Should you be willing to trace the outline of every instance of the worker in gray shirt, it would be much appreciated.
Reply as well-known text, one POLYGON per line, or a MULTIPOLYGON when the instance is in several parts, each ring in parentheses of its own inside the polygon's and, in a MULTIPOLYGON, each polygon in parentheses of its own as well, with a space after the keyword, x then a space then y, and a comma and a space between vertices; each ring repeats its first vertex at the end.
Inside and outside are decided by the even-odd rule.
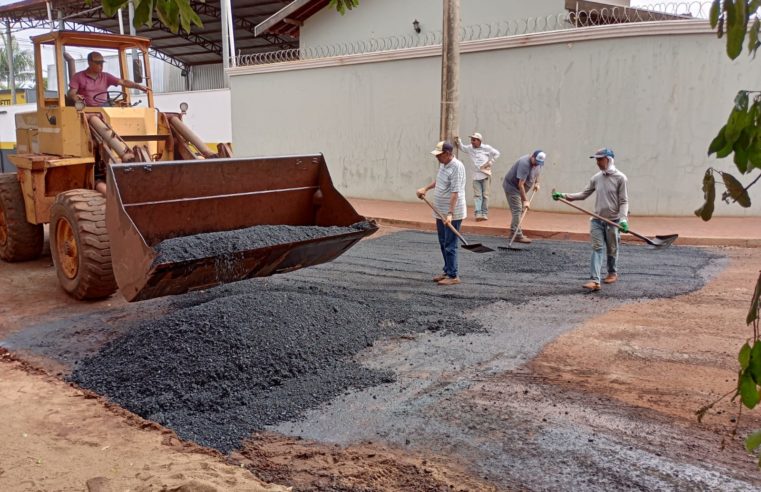
POLYGON ((522 211, 530 206, 527 196, 527 191, 533 188, 537 192, 539 188, 538 179, 546 158, 546 153, 540 150, 536 150, 531 154, 520 157, 509 170, 503 180, 503 187, 512 215, 511 227, 508 237, 515 235, 515 241, 521 243, 531 243, 530 239, 523 234, 519 227, 522 211))
POLYGON ((592 177, 585 190, 578 193, 569 194, 553 192, 552 197, 555 201, 561 198, 571 201, 584 200, 596 191, 595 213, 618 224, 616 228, 596 218, 591 219, 591 227, 590 234, 593 251, 591 261, 590 281, 584 284, 584 288, 594 292, 600 290, 603 255, 607 253, 607 275, 603 281, 606 285, 618 281, 617 263, 620 232, 629 232, 627 217, 629 212, 627 177, 614 166, 614 153, 611 149, 603 148, 590 157, 596 159, 596 163, 600 171, 592 177))

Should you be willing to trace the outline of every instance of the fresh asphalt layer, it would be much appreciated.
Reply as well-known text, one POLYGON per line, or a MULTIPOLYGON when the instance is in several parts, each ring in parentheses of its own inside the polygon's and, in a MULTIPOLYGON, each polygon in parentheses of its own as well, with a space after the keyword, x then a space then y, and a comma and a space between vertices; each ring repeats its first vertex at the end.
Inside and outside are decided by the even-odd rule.
MULTIPOLYGON (((264 429, 330 442, 381 441, 450 455, 502 486, 538 489, 577 485, 588 489, 673 487, 747 489, 749 484, 721 463, 697 463, 678 444, 700 436, 643 412, 627 412, 606 402, 599 407, 585 395, 555 393, 538 383, 531 386, 520 380, 521 367, 559 334, 622 303, 675 296, 699 289, 726 261, 717 251, 680 247, 656 251, 633 245, 621 246, 619 282, 587 294, 579 286, 587 280, 590 246, 579 242, 537 241, 522 250, 478 254, 460 250, 461 285, 443 288, 430 281, 443 268, 436 236, 428 233, 402 232, 361 242, 334 262, 278 276, 236 283, 175 298, 155 300, 30 328, 3 341, 3 347, 47 356, 73 368, 71 380, 104 395, 128 409, 175 430, 180 436, 226 452, 236 448, 250 433, 264 429), (466 398, 469 389, 495 376, 513 371, 518 381, 501 388, 494 401, 508 399, 508 414, 483 411, 466 398), (677 443, 673 457, 643 441, 637 429, 649 425, 653 438, 677 443), (565 413, 548 415, 549 405, 567 406, 565 413)), ((505 240, 492 237, 474 237, 470 240, 495 247, 505 240)))

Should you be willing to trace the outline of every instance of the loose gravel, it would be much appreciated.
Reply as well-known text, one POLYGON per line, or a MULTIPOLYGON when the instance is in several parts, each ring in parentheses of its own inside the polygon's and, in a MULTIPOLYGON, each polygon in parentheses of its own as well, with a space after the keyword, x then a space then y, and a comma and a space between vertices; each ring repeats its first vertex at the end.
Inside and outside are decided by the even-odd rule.
POLYGON ((236 253, 255 249, 351 233, 368 229, 372 227, 368 221, 362 221, 347 227, 294 226, 284 225, 263 225, 235 230, 200 234, 173 238, 163 241, 156 246, 157 256, 153 264, 173 263, 211 257, 226 256, 236 253))
MULTIPOLYGON (((393 373, 383 369, 371 370, 356 362, 362 351, 379 340, 434 331, 447 336, 486 332, 478 320, 464 316, 468 311, 497 302, 517 306, 567 294, 579 296, 590 256, 588 244, 537 240, 527 251, 478 254, 460 250, 462 284, 455 287, 439 287, 429 279, 440 271, 442 262, 434 234, 403 232, 360 243, 333 262, 279 276, 225 285, 205 292, 178 296, 166 307, 76 366, 70 380, 104 395, 133 412, 173 429, 182 437, 225 452, 235 449, 255 430, 300 418, 305 412, 350 391, 393 381, 393 373)), ((579 298, 575 310, 596 313, 603 302, 650 297, 670 297, 695 290, 704 284, 703 271, 718 255, 705 250, 678 247, 656 252, 637 246, 623 246, 621 256, 621 280, 597 293, 579 298)), ((474 237, 470 240, 496 246, 500 239, 474 237)), ((548 328, 536 325, 537 334, 548 328)))

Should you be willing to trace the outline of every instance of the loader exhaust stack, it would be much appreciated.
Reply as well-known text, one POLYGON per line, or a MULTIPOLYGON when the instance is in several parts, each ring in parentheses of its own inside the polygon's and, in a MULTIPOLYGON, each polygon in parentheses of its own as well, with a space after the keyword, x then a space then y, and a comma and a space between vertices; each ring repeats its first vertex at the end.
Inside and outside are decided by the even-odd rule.
POLYGON ((108 167, 106 222, 110 238, 114 273, 121 292, 128 301, 136 301, 209 287, 222 283, 275 274, 331 261, 364 237, 376 232, 377 226, 372 222, 340 234, 209 256, 167 262, 159 253, 162 242, 170 239, 222 231, 233 231, 264 225, 347 227, 366 221, 334 187, 322 155, 259 158, 211 159, 132 164, 115 164, 108 167))

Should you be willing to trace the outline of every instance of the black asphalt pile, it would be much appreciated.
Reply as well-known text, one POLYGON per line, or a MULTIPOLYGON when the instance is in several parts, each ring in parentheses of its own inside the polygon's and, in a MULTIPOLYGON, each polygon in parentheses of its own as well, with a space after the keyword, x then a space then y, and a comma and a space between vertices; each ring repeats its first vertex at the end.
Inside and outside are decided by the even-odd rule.
MULTIPOLYGON (((148 301, 139 305, 146 319, 77 365, 70 379, 99 393, 138 414, 175 430, 180 436, 226 452, 235 448, 254 431, 292 419, 354 388, 363 388, 392 380, 392 374, 372 371, 355 362, 357 354, 378 340, 429 331, 456 336, 484 330, 465 314, 499 300, 516 305, 532 300, 542 310, 541 298, 562 295, 576 296, 578 311, 598 312, 589 307, 603 298, 630 299, 676 296, 696 290, 704 284, 704 274, 720 255, 705 249, 673 247, 659 252, 628 244, 622 247, 620 262, 621 280, 597 293, 585 294, 580 285, 588 278, 590 245, 580 242, 536 241, 523 251, 501 251, 479 255, 460 249, 460 273, 463 283, 453 287, 438 286, 430 280, 442 270, 442 260, 435 234, 405 232, 363 241, 332 262, 283 275, 228 284, 210 290, 174 297, 167 304, 148 301)), ((467 239, 490 246, 506 245, 507 238, 471 237, 467 239)), ((77 332, 58 331, 71 345, 78 344, 77 332)), ((509 323, 532 323, 514 319, 509 323)))
POLYGON ((347 227, 332 226, 328 227, 314 226, 262 225, 236 230, 208 233, 172 238, 161 242, 155 248, 158 255, 153 264, 173 263, 211 257, 225 256, 244 251, 284 244, 346 234, 369 229, 371 225, 366 220, 347 227))
POLYGON ((141 325, 80 364, 70 378, 75 382, 108 397, 133 412, 174 429, 180 436, 226 452, 234 449, 254 431, 279 422, 296 418, 307 409, 329 400, 351 388, 363 388, 394 380, 391 374, 366 369, 352 360, 352 356, 380 338, 427 330, 465 333, 480 330, 480 325, 460 317, 415 310, 415 303, 391 302, 378 309, 378 299, 369 302, 352 296, 350 292, 324 291, 315 286, 299 286, 294 289, 283 289, 262 280, 247 284, 247 294, 231 289, 213 292, 211 296, 220 296, 141 325))

